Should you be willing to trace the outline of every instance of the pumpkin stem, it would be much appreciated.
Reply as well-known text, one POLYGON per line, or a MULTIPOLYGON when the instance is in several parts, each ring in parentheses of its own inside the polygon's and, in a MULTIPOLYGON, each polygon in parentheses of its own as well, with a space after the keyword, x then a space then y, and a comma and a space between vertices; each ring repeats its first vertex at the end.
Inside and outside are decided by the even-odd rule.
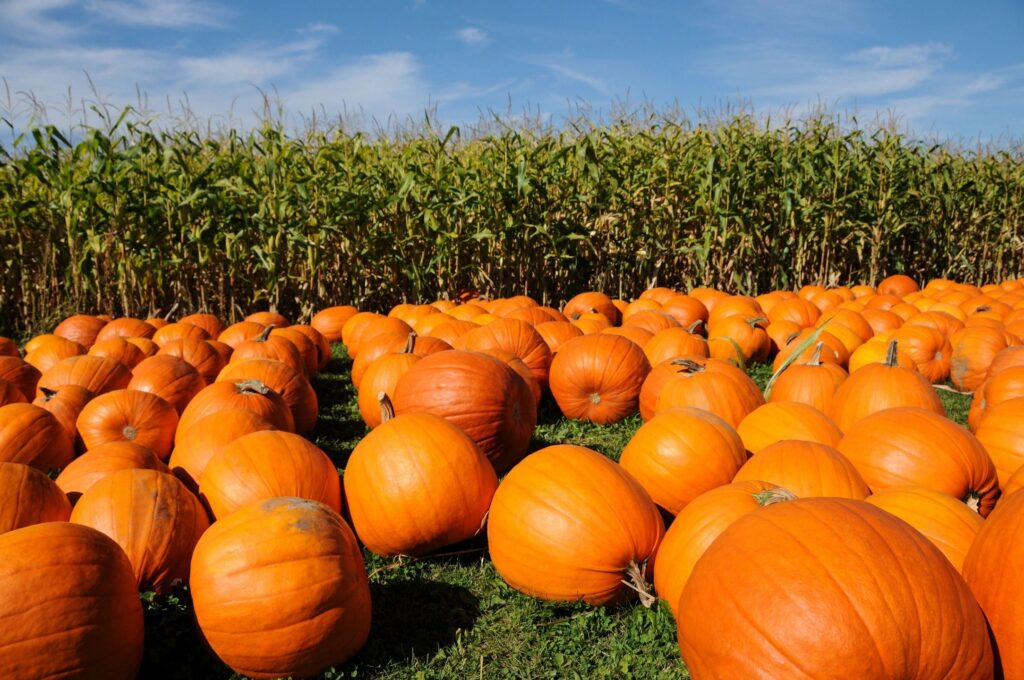
POLYGON ((620 579, 622 583, 638 594, 639 600, 644 607, 649 608, 653 606, 657 601, 657 597, 653 594, 645 576, 647 561, 645 560, 638 564, 636 560, 631 560, 624 573, 626 578, 620 579))
POLYGON ((969 491, 964 499, 965 504, 972 510, 976 512, 980 512, 980 495, 973 491, 969 491))
POLYGON ((897 354, 898 346, 898 341, 894 339, 890 341, 887 352, 886 358, 884 365, 891 368, 898 366, 897 354))
POLYGON ((672 364, 680 367, 680 373, 685 373, 689 374, 703 372, 706 368, 695 360, 688 358, 681 358, 672 361, 672 364))
POLYGON ((392 401, 384 391, 380 391, 377 396, 377 400, 381 411, 381 424, 385 423, 393 419, 396 415, 392 401))
POLYGON ((412 354, 414 349, 417 337, 417 333, 413 331, 409 333, 409 334, 405 345, 401 351, 402 354, 412 354))
POLYGON ((263 329, 260 334, 253 338, 252 341, 259 342, 266 342, 275 326, 274 324, 270 324, 263 329))
POLYGON ((813 366, 822 366, 821 355, 824 346, 824 342, 818 342, 815 346, 814 350, 810 358, 806 363, 806 365, 813 366))
POLYGON ((787 489, 780 487, 776 487, 771 489, 766 490, 753 494, 753 496, 760 506, 765 507, 776 503, 798 499, 797 496, 787 489))
POLYGON ((752 328, 757 326, 762 323, 768 323, 769 319, 765 317, 761 316, 746 318, 745 320, 752 328))
POLYGON ((130 425, 126 425, 122 430, 122 434, 126 440, 130 441, 134 441, 138 435, 138 430, 134 426, 130 425))
POLYGON ((704 323, 704 320, 699 319, 690 324, 686 329, 686 331, 691 334, 697 334, 704 323))
POLYGON ((56 396, 58 392, 56 390, 44 387, 38 387, 43 396, 43 401, 47 402, 56 396))
POLYGON ((258 394, 266 396, 268 394, 272 391, 268 386, 259 380, 251 379, 236 382, 236 387, 240 393, 247 394, 258 394))

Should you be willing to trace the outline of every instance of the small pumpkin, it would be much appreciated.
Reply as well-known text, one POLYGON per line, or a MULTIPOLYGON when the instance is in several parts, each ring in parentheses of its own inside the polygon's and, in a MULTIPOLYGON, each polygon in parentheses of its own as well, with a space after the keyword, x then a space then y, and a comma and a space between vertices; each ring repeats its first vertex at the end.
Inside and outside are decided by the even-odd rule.
POLYGON ((720 417, 736 428, 746 415, 766 402, 758 387, 746 373, 729 363, 712 358, 702 362, 686 359, 671 363, 676 364, 675 374, 666 381, 658 394, 655 409, 656 414, 676 407, 693 407, 706 409, 720 417))
POLYGON ((114 441, 129 441, 151 449, 162 461, 170 456, 179 416, 167 401, 152 393, 128 389, 107 392, 93 399, 84 407, 79 415, 76 426, 86 450, 114 441))
POLYGON ((597 334, 574 339, 562 345, 551 364, 550 381, 551 392, 561 411, 568 418, 604 424, 617 422, 637 411, 640 389, 651 368, 642 349, 633 342, 618 336, 597 334))
POLYGON ((361 417, 370 429, 377 427, 381 421, 381 408, 378 397, 383 392, 390 400, 401 376, 422 358, 413 352, 415 338, 410 335, 401 351, 389 353, 377 358, 367 367, 358 391, 358 404, 361 417))
POLYGON ((848 377, 847 372, 837 364, 822 361, 821 354, 825 344, 819 342, 815 347, 814 352, 806 363, 793 363, 780 373, 772 388, 768 402, 797 402, 809 405, 824 413, 829 413, 834 396, 839 387, 848 377))

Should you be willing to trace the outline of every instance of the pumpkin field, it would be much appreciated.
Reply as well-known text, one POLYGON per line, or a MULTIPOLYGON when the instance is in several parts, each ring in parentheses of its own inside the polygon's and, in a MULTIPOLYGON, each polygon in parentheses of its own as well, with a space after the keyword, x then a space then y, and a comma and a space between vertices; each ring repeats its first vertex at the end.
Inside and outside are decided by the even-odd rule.
POLYGON ((234 323, 207 312, 146 317, 74 314, 22 343, 0 340, 0 677, 84 677, 365 677, 1024 678, 1024 492, 1024 278, 980 285, 895 274, 874 285, 808 285, 748 297, 711 287, 649 287, 629 301, 597 291, 579 292, 556 309, 523 294, 489 298, 477 294, 370 309, 335 304, 318 310, 303 324, 274 311, 252 312, 234 323))

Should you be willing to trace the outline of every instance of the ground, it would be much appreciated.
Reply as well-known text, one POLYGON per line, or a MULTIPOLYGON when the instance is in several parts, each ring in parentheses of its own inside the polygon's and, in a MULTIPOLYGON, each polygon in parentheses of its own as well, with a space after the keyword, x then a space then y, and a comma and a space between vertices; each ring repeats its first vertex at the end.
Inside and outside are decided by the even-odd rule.
MULTIPOLYGON (((675 622, 667 607, 660 604, 648 609, 638 604, 612 610, 577 604, 551 604, 527 597, 505 585, 487 559, 482 538, 426 560, 386 559, 365 552, 373 600, 373 626, 367 644, 351 663, 324 674, 326 678, 647 678, 689 678, 678 653, 675 622)), ((205 648, 193 622, 187 590, 183 589, 162 599, 146 593, 146 653, 140 678, 174 677, 237 678, 205 648)), ((314 383, 320 400, 320 420, 312 438, 342 469, 349 453, 366 431, 355 404, 356 393, 349 379, 350 363, 337 345, 333 361, 314 383)), ((533 449, 561 442, 587 446, 615 459, 642 421, 636 416, 616 425, 600 426, 565 420, 550 403, 542 406, 533 449)), ((939 391, 951 419, 964 423, 970 397, 939 391)), ((757 364, 749 371, 762 387, 770 375, 769 367, 757 364)))

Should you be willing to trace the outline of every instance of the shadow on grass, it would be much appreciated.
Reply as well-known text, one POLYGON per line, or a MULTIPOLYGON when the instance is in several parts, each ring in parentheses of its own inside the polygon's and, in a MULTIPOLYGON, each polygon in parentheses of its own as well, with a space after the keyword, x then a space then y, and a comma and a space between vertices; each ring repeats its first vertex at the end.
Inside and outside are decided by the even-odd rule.
POLYGON ((463 586, 428 580, 418 577, 402 578, 371 584, 371 593, 373 601, 373 622, 368 642, 354 661, 363 668, 383 668, 395 662, 404 662, 415 657, 431 657, 440 650, 456 643, 463 633, 472 629, 481 613, 479 598, 463 586))
POLYGON ((314 388, 318 396, 320 410, 316 427, 310 437, 315 444, 325 451, 338 468, 344 468, 353 449, 367 431, 359 413, 357 403, 357 392, 351 382, 351 361, 347 358, 343 346, 335 344, 333 357, 325 369, 314 379, 314 388))

